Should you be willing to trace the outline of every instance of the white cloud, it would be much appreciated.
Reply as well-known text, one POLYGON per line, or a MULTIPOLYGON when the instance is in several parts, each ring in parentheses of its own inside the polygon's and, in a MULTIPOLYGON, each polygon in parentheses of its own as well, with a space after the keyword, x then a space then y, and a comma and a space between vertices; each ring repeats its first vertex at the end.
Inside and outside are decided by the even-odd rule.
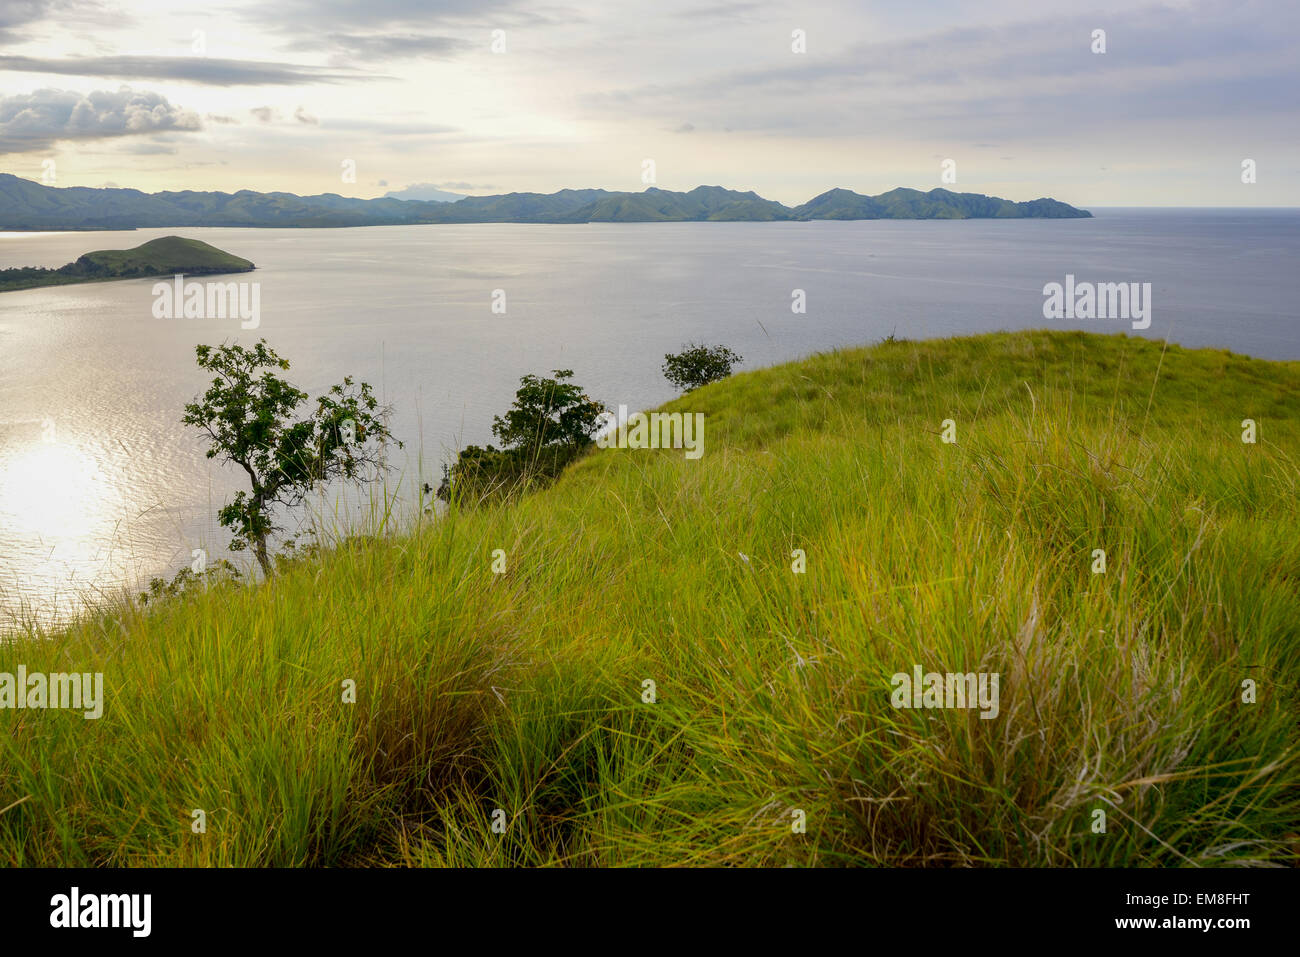
POLYGON ((96 91, 86 94, 62 90, 44 89, 28 94, 0 97, 0 154, 44 150, 61 141, 83 141, 150 134, 167 131, 197 131, 203 128, 198 115, 173 105, 161 94, 123 87, 115 91, 96 91))

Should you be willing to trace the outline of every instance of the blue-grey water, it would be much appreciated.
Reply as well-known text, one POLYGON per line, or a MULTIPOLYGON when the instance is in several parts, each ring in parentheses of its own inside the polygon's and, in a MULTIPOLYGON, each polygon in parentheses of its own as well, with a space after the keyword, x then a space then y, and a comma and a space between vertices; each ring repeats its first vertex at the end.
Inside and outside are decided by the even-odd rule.
POLYGON ((244 331, 237 319, 155 319, 151 279, 0 293, 0 622, 23 611, 44 617, 190 564, 194 548, 222 558, 228 537, 214 515, 239 485, 236 473, 204 458, 201 437, 179 424, 181 409, 208 384, 194 361, 194 344, 265 339, 293 364, 288 378, 314 395, 348 373, 367 381, 396 409, 391 430, 408 444, 391 483, 408 494, 425 478, 437 485, 441 462, 463 444, 489 442, 492 417, 508 408, 521 375, 563 368, 609 407, 646 408, 673 395, 659 369, 664 355, 693 339, 726 344, 746 357, 742 368, 772 364, 836 346, 870 343, 890 334, 918 338, 1048 326, 1118 331, 1278 359, 1300 359, 1300 331, 1294 287, 1300 259, 1300 210, 1134 210, 1107 209, 1086 220, 425 226, 342 229, 202 229, 0 235, 0 266, 61 265, 94 248, 125 248, 172 233, 198 238, 257 263, 256 273, 228 278, 260 283, 260 327, 244 331), (1125 321, 1043 319, 1043 286, 1071 275, 1090 282, 1150 282, 1153 308, 1150 328, 1137 333, 1125 321), (807 312, 791 312, 794 289, 805 290, 807 312), (492 310, 496 289, 504 292, 505 314, 492 310))

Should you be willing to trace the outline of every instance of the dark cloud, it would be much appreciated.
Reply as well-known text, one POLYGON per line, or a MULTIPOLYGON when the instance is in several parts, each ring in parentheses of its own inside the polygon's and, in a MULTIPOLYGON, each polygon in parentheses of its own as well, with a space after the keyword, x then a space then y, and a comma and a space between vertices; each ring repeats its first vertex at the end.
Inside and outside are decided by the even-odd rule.
POLYGON ((201 130, 202 126, 197 115, 174 105, 157 93, 137 91, 124 87, 116 91, 98 91, 87 94, 48 89, 31 93, 0 98, 0 153, 18 153, 45 150, 58 141, 85 141, 175 131, 184 132, 201 130))
POLYGON ((386 78, 354 71, 328 70, 316 67, 266 61, 250 61, 191 56, 112 56, 53 59, 21 56, 0 56, 0 71, 39 73, 78 76, 112 77, 130 79, 170 80, 225 87, 245 85, 292 85, 354 82, 386 78))

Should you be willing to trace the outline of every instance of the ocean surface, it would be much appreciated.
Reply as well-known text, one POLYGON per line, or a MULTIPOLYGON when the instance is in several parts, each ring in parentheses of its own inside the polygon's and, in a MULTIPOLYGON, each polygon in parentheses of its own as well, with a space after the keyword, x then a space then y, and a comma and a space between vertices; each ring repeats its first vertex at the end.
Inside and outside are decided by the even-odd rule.
MULTIPOLYGON (((421 482, 438 483, 442 466, 460 446, 489 442, 492 417, 510 406, 521 375, 563 368, 607 407, 650 408, 674 395, 660 370, 664 354, 694 340, 726 344, 744 356, 743 369, 772 364, 838 346, 871 343, 891 334, 912 339, 1044 326, 1122 332, 1274 359, 1300 359, 1300 327, 1295 286, 1300 259, 1300 210, 1094 209, 1095 219, 1062 220, 416 226, 339 229, 154 229, 125 232, 0 233, 0 266, 60 266, 93 249, 124 248, 177 232, 255 261, 257 272, 223 278, 260 284, 260 325, 243 330, 239 319, 155 319, 153 278, 0 293, 0 631, 20 616, 50 621, 93 599, 190 565, 194 549, 205 549, 209 562, 228 555, 215 513, 241 485, 235 471, 205 458, 202 437, 180 423, 183 405, 204 391, 209 379, 194 363, 195 344, 265 339, 293 365, 286 377, 313 395, 349 374, 366 381, 395 409, 390 428, 406 445, 387 484, 412 516, 421 482), (1153 321, 1141 332, 1123 320, 1046 320, 1043 287, 1069 275, 1079 282, 1150 282, 1153 321), (806 313, 791 312, 796 288, 806 295, 806 313)), ((335 496, 305 508, 335 527, 353 524, 365 505, 335 496)))

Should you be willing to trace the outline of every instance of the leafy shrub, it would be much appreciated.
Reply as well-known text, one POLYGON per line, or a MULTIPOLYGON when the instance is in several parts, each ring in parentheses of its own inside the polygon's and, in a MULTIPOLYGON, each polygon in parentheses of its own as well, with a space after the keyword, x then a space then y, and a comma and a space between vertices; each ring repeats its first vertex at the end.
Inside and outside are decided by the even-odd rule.
POLYGON ((742 357, 725 346, 708 346, 692 343, 685 346, 680 354, 666 354, 662 370, 664 375, 676 388, 687 392, 699 387, 725 378, 731 374, 733 364, 743 361, 742 357))
POLYGON ((470 445, 461 452, 437 491, 438 498, 449 502, 454 495, 462 502, 486 498, 503 490, 551 480, 590 445, 599 426, 604 406, 587 395, 581 387, 568 381, 574 376, 572 370, 554 370, 552 379, 529 374, 521 378, 514 405, 504 416, 494 417, 493 432, 503 445, 503 449, 470 445))

